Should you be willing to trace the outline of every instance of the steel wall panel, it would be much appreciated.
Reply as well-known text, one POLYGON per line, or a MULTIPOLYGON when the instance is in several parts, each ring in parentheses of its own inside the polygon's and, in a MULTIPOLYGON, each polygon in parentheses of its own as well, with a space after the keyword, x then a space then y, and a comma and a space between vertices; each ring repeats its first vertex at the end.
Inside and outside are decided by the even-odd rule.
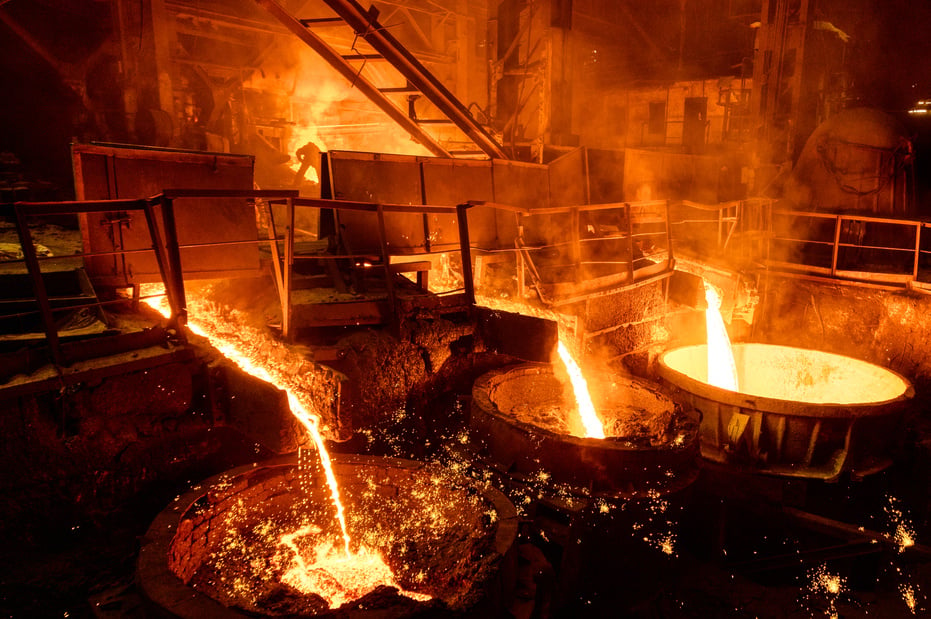
MULTIPOLYGON (((493 165, 495 197, 496 203, 531 209, 547 208, 551 206, 549 191, 549 171, 546 165, 500 160, 494 160, 493 165)), ((518 234, 516 213, 501 210, 496 213, 498 242, 501 247, 513 247, 518 234)), ((525 221, 524 236, 526 244, 535 245, 543 239, 551 237, 559 232, 551 229, 547 216, 535 216, 525 221)))
POLYGON ((718 202, 718 187, 722 160, 716 157, 628 149, 625 155, 624 180, 625 201, 672 200, 690 199, 696 202, 713 204, 718 202))
MULTIPOLYGON (((427 204, 442 206, 454 206, 470 201, 493 201, 494 197, 491 162, 479 160, 436 159, 425 159, 422 164, 426 200, 427 204)), ((476 207, 468 210, 470 245, 479 248, 495 248, 496 242, 495 210, 489 207, 476 207)), ((432 251, 448 251, 458 248, 459 237, 456 216, 430 214, 427 219, 432 251)))
MULTIPOLYGON (((90 200, 151 197, 168 188, 253 190, 253 160, 250 156, 208 153, 118 145, 73 145, 72 154, 75 176, 76 197, 80 200, 90 200)), ((244 199, 183 199, 175 202, 175 217, 180 245, 257 240, 254 207, 244 199)), ((152 247, 147 225, 141 213, 114 212, 81 216, 84 252, 147 249, 152 247)), ((257 244, 238 244, 227 246, 187 248, 181 251, 185 279, 256 275, 261 269, 257 244)), ((119 286, 161 281, 154 254, 148 252, 112 257, 90 258, 85 261, 88 274, 96 284, 119 286)))
POLYGON ((549 185, 551 202, 553 206, 577 206, 589 203, 586 176, 586 161, 587 153, 585 147, 580 147, 556 159, 549 164, 549 185))
POLYGON ((623 186, 625 159, 625 151, 619 151, 595 149, 587 149, 587 156, 589 180, 589 195, 591 204, 599 204, 621 202, 625 199, 623 186))
MULTIPOLYGON (((413 156, 337 151, 330 151, 328 155, 331 187, 334 199, 359 201, 385 204, 420 205, 423 199, 419 158, 413 156)), ((385 213, 386 237, 390 253, 400 255, 426 252, 423 214, 385 213)), ((341 235, 351 252, 380 254, 377 216, 367 213, 345 211, 336 213, 341 235)))

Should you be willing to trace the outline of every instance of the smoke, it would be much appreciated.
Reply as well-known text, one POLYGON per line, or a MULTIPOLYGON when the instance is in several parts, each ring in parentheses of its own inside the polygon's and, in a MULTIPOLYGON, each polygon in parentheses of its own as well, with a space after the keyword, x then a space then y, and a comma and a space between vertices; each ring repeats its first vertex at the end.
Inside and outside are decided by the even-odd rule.
MULTIPOLYGON (((290 95, 292 128, 289 144, 291 153, 311 140, 323 150, 345 150, 415 155, 430 155, 429 151, 417 143, 378 108, 311 50, 296 42, 301 47, 298 51, 298 63, 293 72, 293 88, 290 95)), ((403 79, 392 69, 367 63, 360 75, 379 86, 395 86, 403 84, 403 79)))
MULTIPOLYGON (((244 150, 256 156, 256 177, 259 185, 267 188, 296 186, 302 161, 298 151, 310 143, 320 151, 339 150, 416 155, 430 155, 429 151, 418 143, 348 81, 301 41, 295 38, 280 43, 272 54, 244 81, 242 90, 244 150)), ((361 67, 360 77, 380 87, 402 85, 404 81, 391 66, 368 62, 361 67)), ((312 147, 303 152, 311 153, 313 161, 302 171, 304 182, 315 182, 319 169, 319 156, 312 147)), ((399 108, 407 103, 398 99, 399 108)))

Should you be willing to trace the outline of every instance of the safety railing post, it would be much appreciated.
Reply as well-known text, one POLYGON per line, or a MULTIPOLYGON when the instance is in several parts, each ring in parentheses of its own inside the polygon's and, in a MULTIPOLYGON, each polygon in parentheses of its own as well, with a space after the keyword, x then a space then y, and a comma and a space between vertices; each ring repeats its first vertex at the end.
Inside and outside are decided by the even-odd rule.
POLYGON ((624 204, 627 228, 628 244, 628 266, 629 282, 634 283, 634 240, 633 235, 632 212, 630 203, 626 202, 624 204))
MULTIPOLYGON (((170 319, 179 334, 183 333, 182 329, 178 328, 179 305, 177 295, 177 287, 174 282, 174 272, 170 265, 170 261, 167 255, 167 249, 161 239, 161 235, 153 208, 153 201, 144 201, 143 211, 149 231, 152 247, 163 284, 170 311, 170 319)), ((161 196, 156 200, 161 201, 161 196)))
POLYGON ((834 239, 833 243, 831 267, 831 276, 836 276, 838 259, 842 222, 842 217, 838 215, 835 219, 834 239))
POLYGON ((921 233, 923 225, 921 222, 916 222, 915 241, 915 249, 912 275, 913 279, 917 281, 918 277, 921 245, 921 233))
POLYGON ((468 214, 469 204, 459 204, 457 207, 457 220, 459 231, 460 248, 464 286, 467 301, 470 306, 475 305, 475 294, 471 256, 471 251, 468 222, 468 214))
POLYGON ((580 211, 577 207, 570 210, 570 220, 571 260, 577 277, 581 277, 581 266, 582 258, 581 254, 580 221, 580 211))
MULTIPOLYGON (((292 298, 294 255, 295 218, 295 206, 293 198, 286 198, 287 220, 285 244, 285 256, 282 282, 283 286, 282 295, 282 336, 289 340, 293 339, 292 316, 292 298)), ((275 245, 277 250, 277 239, 275 245)))
POLYGON ((164 227, 168 261, 169 265, 169 276, 174 289, 177 312, 176 320, 179 325, 185 325, 187 321, 187 314, 186 297, 179 245, 174 208, 174 199, 163 194, 161 200, 162 219, 164 227))
POLYGON ((65 365, 58 335, 58 331, 53 318, 49 299, 36 254, 31 234, 21 205, 17 204, 14 207, 17 231, 24 259, 32 282, 50 351, 53 363, 57 366, 65 365))

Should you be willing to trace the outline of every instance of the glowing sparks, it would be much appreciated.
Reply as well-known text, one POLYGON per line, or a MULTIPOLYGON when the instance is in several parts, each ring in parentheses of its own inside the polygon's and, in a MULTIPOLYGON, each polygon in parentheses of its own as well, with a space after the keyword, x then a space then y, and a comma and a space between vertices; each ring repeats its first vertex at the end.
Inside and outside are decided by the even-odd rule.
POLYGON ((840 616, 837 609, 837 603, 842 595, 846 590, 846 579, 839 575, 830 573, 825 565, 822 565, 817 568, 809 572, 809 589, 813 594, 823 596, 827 602, 827 615, 832 618, 836 618, 840 616))
POLYGON ((364 596, 381 585, 397 587, 403 595, 419 600, 428 600, 431 596, 412 592, 404 591, 398 586, 390 569, 384 562, 380 554, 363 547, 351 555, 347 555, 324 542, 310 544, 309 550, 303 550, 298 542, 301 538, 318 535, 321 531, 315 525, 307 525, 291 533, 282 535, 279 542, 291 553, 291 566, 282 577, 282 582, 306 594, 313 593, 322 596, 331 608, 335 608, 364 596))
POLYGON ((587 383, 578 365, 573 358, 564 343, 560 341, 558 345, 558 353, 568 372, 578 406, 579 413, 585 432, 585 437, 604 439, 605 435, 603 426, 596 413, 588 388, 587 383))
MULTIPOLYGON (((316 448, 329 490, 341 534, 341 542, 336 550, 332 541, 322 540, 302 552, 299 539, 320 533, 320 529, 314 525, 306 525, 290 533, 280 535, 280 542, 288 551, 282 559, 289 566, 282 579, 283 582, 305 593, 316 593, 325 599, 332 609, 362 596, 381 585, 397 586, 392 572, 378 553, 361 546, 355 553, 351 550, 345 510, 341 499, 337 480, 320 429, 320 417, 312 411, 310 403, 302 400, 288 385, 287 377, 277 366, 261 364, 223 334, 224 327, 219 321, 215 324, 192 314, 187 325, 192 332, 206 339, 221 353, 248 374, 286 391, 291 412, 306 429, 316 448), (312 559, 305 558, 306 553, 313 554, 312 559)), ((170 315, 165 297, 147 298, 147 303, 166 317, 170 315)), ((429 595, 400 591, 404 595, 419 600, 431 599, 429 595)))
POLYGON ((911 613, 915 615, 917 607, 917 596, 914 587, 908 584, 903 584, 899 586, 899 591, 902 596, 902 598, 911 613))
POLYGON ((910 547, 915 545, 915 528, 902 511, 899 500, 893 496, 887 496, 887 503, 884 507, 884 511, 887 515, 888 521, 895 529, 891 537, 897 545, 900 553, 910 547))
POLYGON ((913 533, 905 523, 899 523, 896 530, 895 536, 895 540, 899 548, 899 552, 901 552, 915 544, 913 533))
MULTIPOLYGON (((245 372, 286 391, 291 411, 307 430, 317 449, 323 467, 342 533, 346 555, 350 556, 350 539, 347 531, 344 508, 340 499, 339 491, 328 453, 319 430, 319 417, 310 411, 308 407, 300 401, 296 394, 285 386, 283 377, 273 375, 270 369, 257 363, 246 354, 235 344, 223 336, 220 330, 191 315, 186 326, 194 333, 205 338, 220 352, 245 372)), ((166 317, 171 316, 165 296, 146 299, 149 305, 166 317)))
POLYGON ((722 316, 720 312, 721 300, 714 288, 706 282, 705 287, 705 295, 708 307, 705 312, 707 337, 707 382, 712 385, 724 389, 739 391, 736 366, 731 345, 722 316))

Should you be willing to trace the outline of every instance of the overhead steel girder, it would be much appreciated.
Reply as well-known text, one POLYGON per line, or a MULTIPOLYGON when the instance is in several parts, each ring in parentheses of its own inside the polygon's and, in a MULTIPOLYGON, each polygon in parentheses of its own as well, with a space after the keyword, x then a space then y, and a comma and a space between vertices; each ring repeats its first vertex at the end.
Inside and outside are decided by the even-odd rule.
POLYGON ((354 0, 323 0, 332 9, 379 53, 401 72, 410 83, 419 90, 487 155, 492 158, 510 159, 501 146, 473 117, 457 98, 427 69, 385 28, 379 23, 374 15, 366 11, 354 0))
POLYGON ((451 157, 450 153, 443 148, 434 138, 422 130, 420 126, 360 74, 358 69, 354 67, 317 35, 303 25, 274 0, 255 0, 259 4, 276 18, 289 30, 297 36, 358 89, 415 139, 435 155, 442 157, 451 157))

